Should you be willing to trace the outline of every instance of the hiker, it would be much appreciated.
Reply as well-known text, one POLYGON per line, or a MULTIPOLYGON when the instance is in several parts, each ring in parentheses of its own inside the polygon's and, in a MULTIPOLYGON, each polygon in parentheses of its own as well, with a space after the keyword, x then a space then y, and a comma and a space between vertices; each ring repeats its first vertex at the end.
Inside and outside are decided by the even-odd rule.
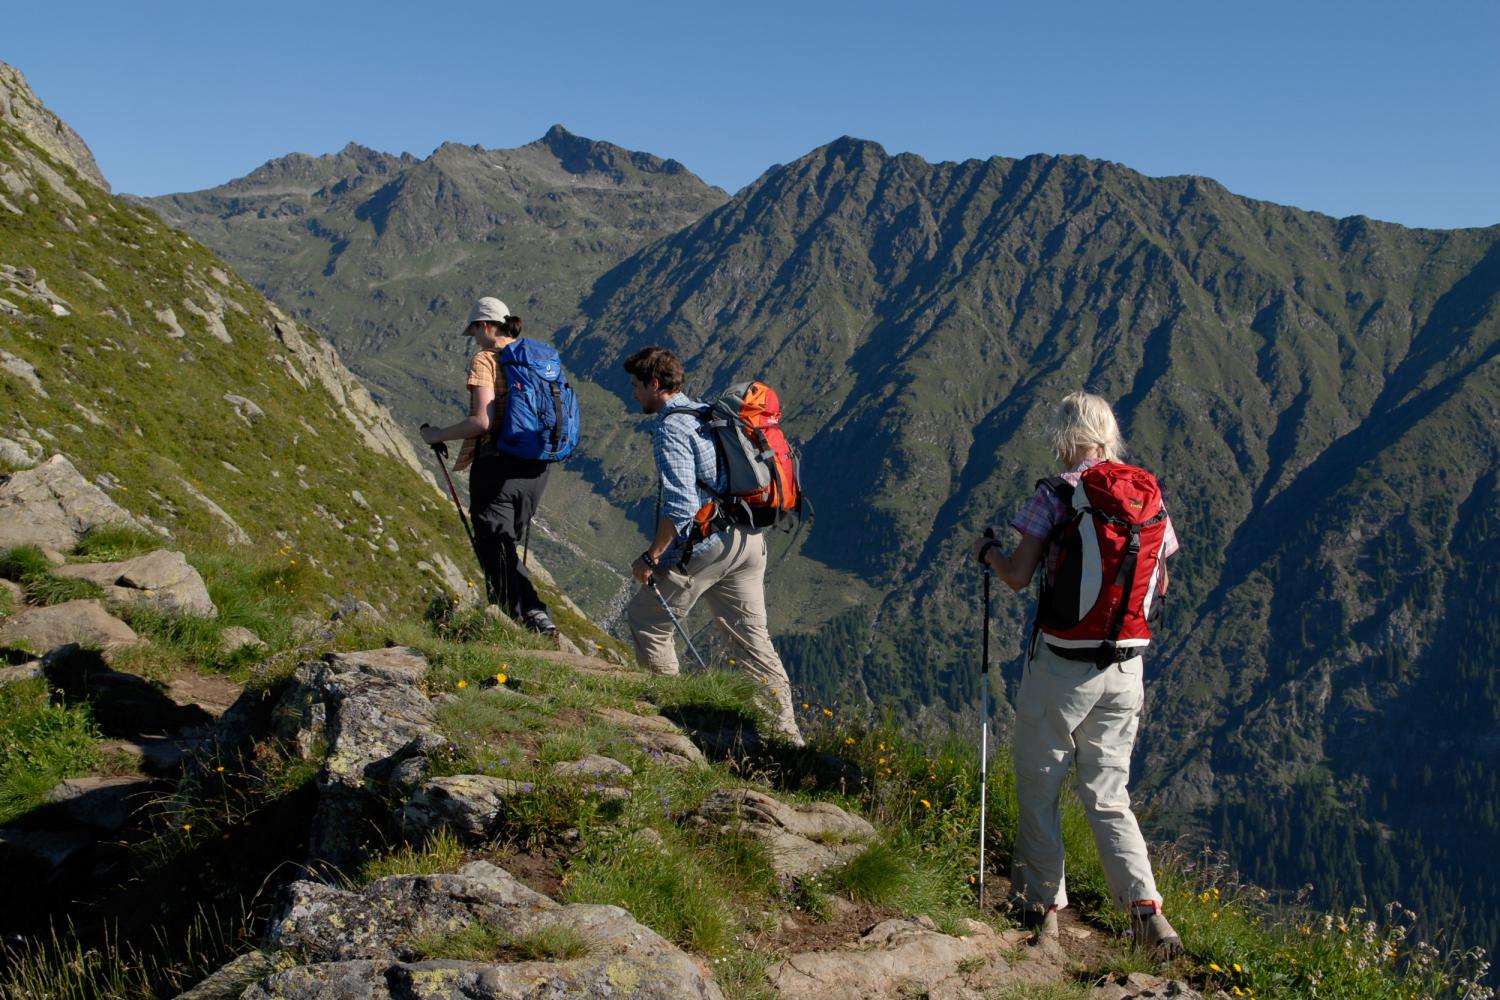
POLYGON ((1020 539, 1007 555, 992 536, 982 536, 972 543, 971 557, 994 572, 1015 592, 1027 587, 1039 565, 1043 567, 1043 589, 1017 701, 1013 756, 1019 811, 1012 874, 1013 892, 1043 937, 1057 934, 1057 910, 1067 905, 1059 798, 1069 764, 1076 764, 1078 795, 1088 815, 1111 894, 1130 917, 1135 940, 1169 957, 1181 953, 1181 940, 1163 914, 1143 837, 1131 808, 1127 787, 1130 759, 1144 697, 1142 653, 1150 637, 1145 621, 1151 601, 1166 592, 1166 560, 1179 546, 1151 474, 1119 463, 1125 446, 1109 403, 1097 396, 1077 391, 1061 400, 1045 430, 1063 474, 1042 482, 1010 524, 1020 539), (1115 547, 1099 545, 1094 561, 1103 564, 1091 583, 1096 595, 1124 577, 1120 565, 1140 571, 1123 587, 1128 599, 1118 606, 1079 597, 1089 573, 1074 571, 1071 611, 1054 615, 1051 595, 1068 586, 1070 561, 1062 559, 1070 521, 1082 552, 1096 544, 1093 514, 1074 522, 1075 512, 1090 504, 1110 505, 1100 492, 1110 483, 1110 496, 1126 495, 1125 508, 1142 510, 1140 555, 1113 555, 1115 547))
POLYGON ((676 675, 679 669, 674 637, 673 613, 681 620, 702 597, 708 601, 720 630, 736 653, 735 662, 764 686, 775 701, 774 735, 796 747, 805 745, 794 714, 788 677, 768 632, 764 585, 768 549, 762 530, 731 522, 717 502, 714 491, 724 492, 726 480, 708 429, 690 409, 700 405, 683 392, 684 368, 674 353, 664 347, 647 347, 631 355, 622 365, 630 377, 632 394, 644 413, 658 415, 653 433, 653 450, 660 483, 659 504, 654 533, 647 548, 631 565, 631 573, 644 586, 627 605, 626 614, 640 661, 657 675, 676 675))
POLYGON ((499 353, 519 341, 524 324, 496 297, 482 297, 474 305, 464 334, 474 339, 477 349, 469 364, 466 383, 470 396, 469 417, 446 427, 423 427, 422 440, 431 445, 460 438, 464 443, 454 466, 456 471, 472 464, 470 483, 470 513, 474 526, 476 549, 490 589, 489 599, 527 629, 551 637, 558 632, 518 553, 518 543, 537 508, 546 484, 551 462, 498 452, 493 442, 504 411, 508 382, 505 366, 499 362, 499 353))

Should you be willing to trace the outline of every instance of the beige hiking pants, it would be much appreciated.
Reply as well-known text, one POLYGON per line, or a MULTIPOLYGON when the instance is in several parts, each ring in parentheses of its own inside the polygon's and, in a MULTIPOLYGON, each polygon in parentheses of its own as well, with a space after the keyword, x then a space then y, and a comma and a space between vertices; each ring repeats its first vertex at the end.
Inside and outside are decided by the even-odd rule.
MULTIPOLYGON (((779 733, 800 740, 787 673, 771 641, 767 624, 764 584, 767 548, 764 535, 733 526, 724 531, 724 544, 706 554, 691 558, 687 572, 674 568, 656 572, 657 589, 683 624, 688 614, 701 597, 706 600, 720 630, 732 650, 738 667, 763 684, 770 697, 779 733)), ((640 661, 655 674, 677 675, 679 668, 674 626, 657 596, 644 587, 627 604, 626 614, 640 661)))
POLYGON ((1104 669, 1058 657, 1041 640, 1025 671, 1017 701, 1014 764, 1020 812, 1012 873, 1014 891, 1030 904, 1067 906, 1059 800, 1069 765, 1077 764, 1077 791, 1088 816, 1111 894, 1122 908, 1138 900, 1160 900, 1143 839, 1131 807, 1127 787, 1131 754, 1143 702, 1142 659, 1138 657, 1104 669))

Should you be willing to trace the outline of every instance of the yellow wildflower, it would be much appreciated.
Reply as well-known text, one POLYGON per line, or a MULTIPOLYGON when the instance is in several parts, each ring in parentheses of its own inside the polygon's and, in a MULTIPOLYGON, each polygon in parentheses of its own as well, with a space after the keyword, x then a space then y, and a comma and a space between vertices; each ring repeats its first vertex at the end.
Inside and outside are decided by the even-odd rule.
POLYGON ((926 808, 930 810, 932 806, 929 800, 923 799, 919 799, 919 802, 926 808))
POLYGON ((822 710, 825 717, 832 717, 834 713, 829 709, 825 708, 822 710))
POLYGON ((505 673, 501 672, 494 675, 494 679, 498 684, 502 685, 506 683, 507 677, 505 673))
POLYGON ((459 689, 463 689, 467 687, 467 680, 460 680, 457 682, 457 686, 459 689))

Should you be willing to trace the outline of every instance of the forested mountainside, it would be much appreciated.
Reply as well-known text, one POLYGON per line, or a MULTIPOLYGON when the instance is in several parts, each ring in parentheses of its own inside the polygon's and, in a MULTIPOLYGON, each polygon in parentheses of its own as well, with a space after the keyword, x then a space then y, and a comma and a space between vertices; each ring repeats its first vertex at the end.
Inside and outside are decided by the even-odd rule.
MULTIPOLYGON (((651 512, 650 457, 638 423, 626 419, 620 357, 645 343, 666 343, 685 355, 698 394, 752 373, 772 381, 788 404, 787 428, 806 443, 807 484, 820 514, 799 553, 775 569, 775 615, 799 681, 818 696, 864 696, 914 713, 922 704, 958 709, 975 701, 977 574, 962 556, 982 524, 1002 524, 1051 464, 1036 431, 1058 395, 1083 385, 1115 400, 1136 460, 1160 472, 1183 540, 1165 624, 1150 662, 1151 698, 1136 771, 1158 832, 1211 832, 1251 871, 1289 887, 1310 880, 1330 894, 1361 890, 1445 914, 1464 907, 1474 942, 1495 943, 1500 897, 1493 861, 1472 846, 1493 841, 1500 705, 1483 642, 1500 624, 1494 604, 1496 401, 1500 230, 1419 231, 1357 218, 1339 220, 1234 196, 1206 178, 1148 178, 1112 163, 1050 156, 934 164, 847 137, 767 174, 726 203, 601 274, 557 338, 569 367, 609 391, 591 393, 581 477, 555 487, 548 503, 569 544, 605 560, 632 541, 618 508, 642 523, 651 512)), ((1025 600, 997 601, 1003 677, 1014 685, 1025 628, 1025 600)))

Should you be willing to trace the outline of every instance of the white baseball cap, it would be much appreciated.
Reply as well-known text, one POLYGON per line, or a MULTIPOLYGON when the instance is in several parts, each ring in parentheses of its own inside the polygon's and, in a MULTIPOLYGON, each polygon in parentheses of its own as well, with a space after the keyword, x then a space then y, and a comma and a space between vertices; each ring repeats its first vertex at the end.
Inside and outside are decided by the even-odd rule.
POLYGON ((482 297, 475 303, 468 320, 468 324, 483 321, 501 323, 512 314, 504 302, 494 297, 482 297))

